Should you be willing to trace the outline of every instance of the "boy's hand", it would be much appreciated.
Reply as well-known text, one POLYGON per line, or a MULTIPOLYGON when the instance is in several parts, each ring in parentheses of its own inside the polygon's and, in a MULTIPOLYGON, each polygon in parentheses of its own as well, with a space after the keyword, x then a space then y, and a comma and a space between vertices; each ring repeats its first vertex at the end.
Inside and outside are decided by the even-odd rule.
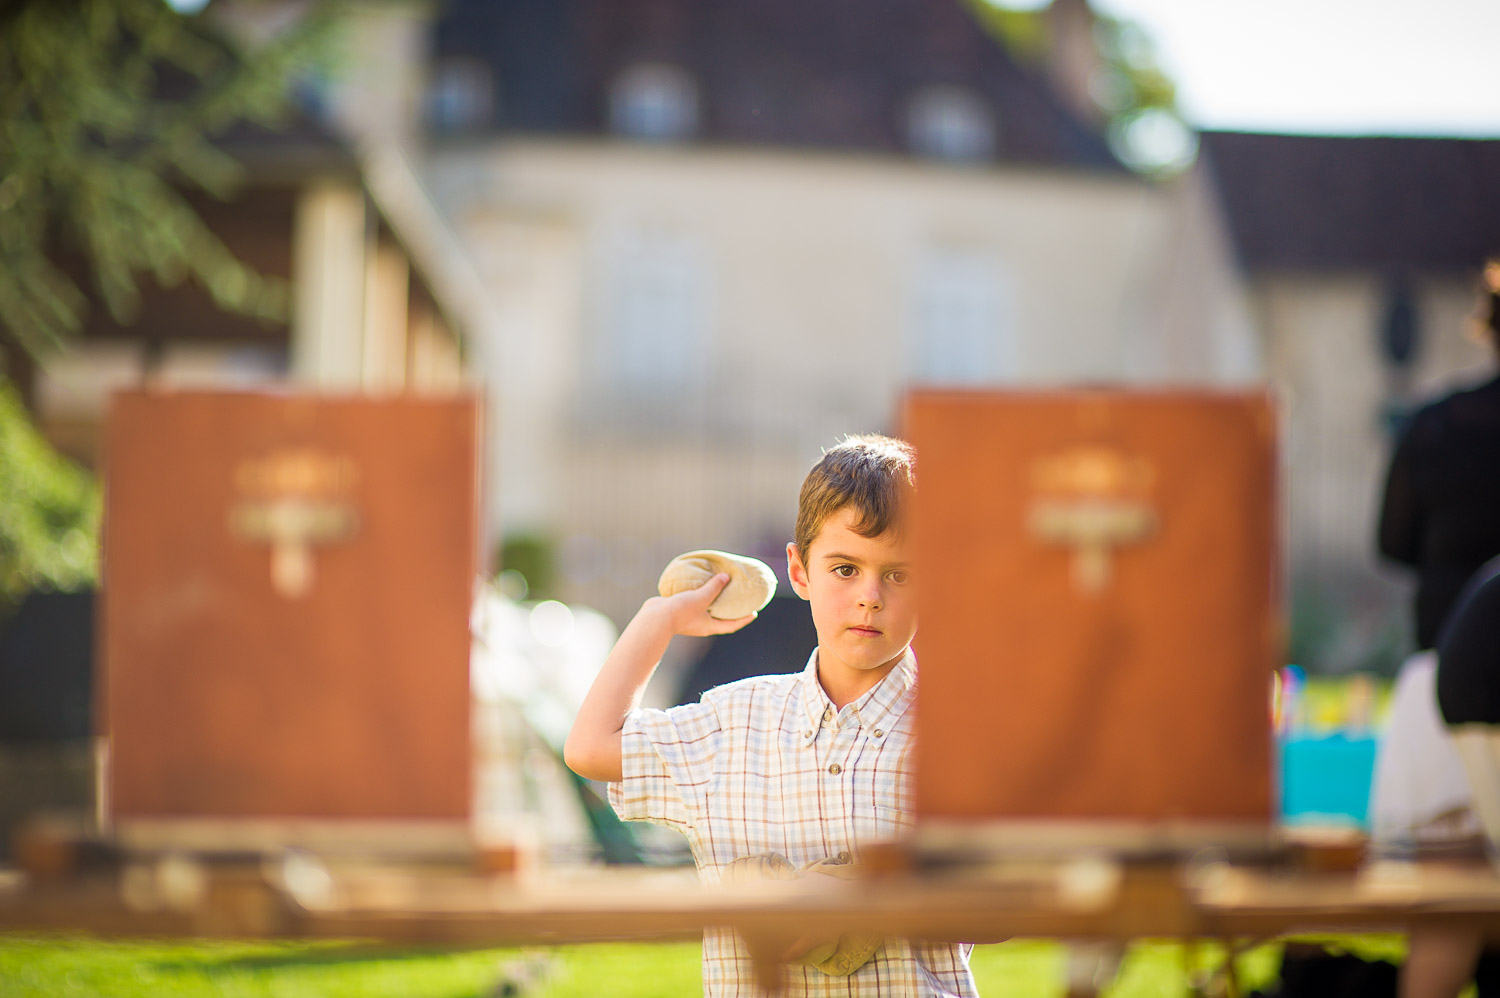
POLYGON ((651 597, 642 607, 643 612, 661 614, 674 634, 689 636, 707 636, 731 633, 740 629, 757 618, 755 613, 731 620, 722 620, 709 614, 708 608, 731 580, 727 573, 718 573, 695 590, 686 590, 669 597, 651 597))

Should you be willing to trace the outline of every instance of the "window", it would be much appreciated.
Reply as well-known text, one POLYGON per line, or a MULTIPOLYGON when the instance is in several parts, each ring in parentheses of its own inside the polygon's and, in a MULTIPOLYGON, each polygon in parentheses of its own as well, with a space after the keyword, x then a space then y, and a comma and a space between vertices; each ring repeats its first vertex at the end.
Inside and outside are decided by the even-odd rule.
POLYGON ((1383 359, 1394 369, 1400 371, 1410 369, 1420 344, 1420 324, 1416 297, 1409 281, 1401 274, 1388 279, 1384 291, 1385 296, 1384 311, 1379 332, 1379 338, 1383 359))
POLYGON ((439 60, 434 67, 428 97, 429 119, 434 129, 442 131, 459 131, 476 129, 490 124, 493 112, 493 83, 489 67, 478 59, 467 57, 448 57, 439 60))
POLYGON ((640 64, 627 69, 616 78, 610 93, 610 120, 612 129, 619 134, 635 138, 656 141, 667 141, 689 137, 696 132, 698 124, 698 98, 697 87, 690 75, 678 68, 661 64, 640 64))
POLYGON ((912 150, 920 155, 951 161, 977 161, 987 159, 994 155, 996 144, 995 126, 990 110, 984 101, 968 91, 951 87, 933 87, 922 91, 913 97, 908 106, 908 139, 912 150))
POLYGON ((599 301, 601 336, 598 376, 611 397, 625 396, 641 401, 662 397, 662 391, 694 390, 702 383, 707 353, 705 274, 700 254, 690 237, 665 229, 642 227, 618 231, 604 241, 603 280, 599 301))
POLYGON ((946 249, 930 252, 920 264, 915 287, 910 367, 915 382, 956 385, 997 384, 1011 375, 1015 367, 1010 285, 999 262, 988 252, 966 249, 946 249))

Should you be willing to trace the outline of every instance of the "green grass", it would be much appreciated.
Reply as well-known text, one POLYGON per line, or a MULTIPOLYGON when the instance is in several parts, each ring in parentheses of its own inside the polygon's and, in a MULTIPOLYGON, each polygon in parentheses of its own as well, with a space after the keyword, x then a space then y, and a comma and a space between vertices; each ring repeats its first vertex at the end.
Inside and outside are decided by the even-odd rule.
MULTIPOLYGON (((334 943, 178 943, 103 941, 87 937, 0 936, 0 998, 383 998, 490 998, 507 976, 529 978, 533 985, 521 993, 532 998, 657 998, 700 995, 697 943, 572 945, 542 950, 401 950, 334 943)), ((1063 995, 1064 946, 1052 941, 1021 940, 976 948, 972 963, 981 994, 987 998, 1046 998, 1063 995)), ((1107 998, 1180 998, 1187 971, 1180 945, 1146 942, 1131 947, 1107 998)), ((1243 956, 1238 963, 1242 985, 1250 989, 1273 981, 1280 947, 1267 944, 1243 956)), ((1399 937, 1338 937, 1338 944, 1365 957, 1399 959, 1404 948, 1399 937)), ((1215 946, 1199 946, 1197 967, 1217 966, 1223 952, 1215 946)))
POLYGON ((697 943, 646 946, 621 944, 560 947, 552 950, 495 949, 458 951, 395 949, 333 943, 175 943, 106 941, 72 937, 0 937, 0 998, 315 998, 474 998, 491 995, 505 977, 533 978, 540 983, 525 993, 552 998, 591 998, 606 994, 627 998, 696 993, 700 990, 697 943))

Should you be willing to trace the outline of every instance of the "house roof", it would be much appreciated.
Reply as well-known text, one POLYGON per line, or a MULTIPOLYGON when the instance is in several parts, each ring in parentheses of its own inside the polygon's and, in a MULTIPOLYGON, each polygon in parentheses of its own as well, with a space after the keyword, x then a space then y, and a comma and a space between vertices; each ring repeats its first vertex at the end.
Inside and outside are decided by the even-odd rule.
POLYGON ((961 86, 989 103, 997 124, 998 160, 1123 171, 1099 132, 1069 112, 1042 76, 1017 64, 957 0, 637 0, 451 0, 433 28, 435 57, 469 56, 490 64, 495 79, 494 128, 500 131, 551 134, 599 134, 607 130, 608 85, 625 67, 644 62, 670 63, 691 73, 700 86, 703 110, 699 138, 712 142, 896 153, 907 151, 903 123, 907 101, 921 86, 961 86))
POLYGON ((1472 271, 1486 255, 1500 252, 1500 140, 1392 137, 1328 137, 1207 131, 1201 137, 1203 158, 1218 186, 1241 263, 1251 269, 1299 270, 1472 271))
POLYGON ((327 175, 358 179, 361 166, 348 143, 337 135, 309 109, 294 103, 274 127, 242 120, 237 121, 213 137, 215 145, 238 161, 250 176, 261 182, 296 182, 327 175))

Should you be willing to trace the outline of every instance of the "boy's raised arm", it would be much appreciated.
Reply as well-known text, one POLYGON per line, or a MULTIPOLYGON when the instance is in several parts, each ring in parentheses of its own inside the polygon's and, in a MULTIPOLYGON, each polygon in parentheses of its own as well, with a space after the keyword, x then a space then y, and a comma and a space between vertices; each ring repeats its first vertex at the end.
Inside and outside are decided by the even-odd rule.
POLYGON ((706 610, 730 579, 723 572, 697 588, 668 597, 652 597, 646 601, 622 633, 600 669, 581 707, 564 745, 564 761, 575 773, 588 779, 610 782, 622 780, 622 731, 626 715, 638 706, 647 684, 674 635, 706 636, 733 632, 755 619, 754 614, 732 620, 718 620, 706 610))

